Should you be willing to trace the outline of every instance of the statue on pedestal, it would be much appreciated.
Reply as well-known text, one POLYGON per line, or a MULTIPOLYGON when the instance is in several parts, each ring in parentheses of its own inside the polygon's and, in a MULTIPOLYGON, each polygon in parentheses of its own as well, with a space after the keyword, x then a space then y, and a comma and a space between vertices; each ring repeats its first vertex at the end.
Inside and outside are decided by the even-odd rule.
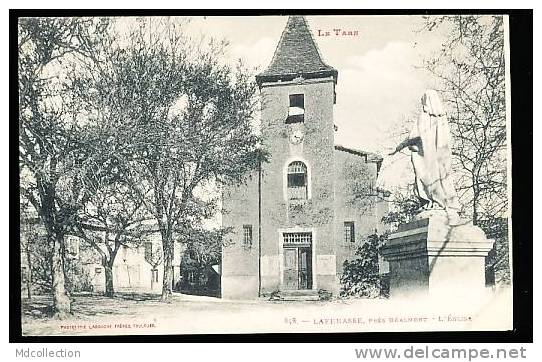
POLYGON ((422 111, 408 138, 397 146, 392 155, 408 147, 411 152, 411 157, 415 175, 416 194, 424 205, 412 222, 401 224, 395 233, 390 234, 386 243, 379 251, 389 264, 390 276, 390 296, 411 298, 415 296, 428 296, 442 298, 448 301, 452 298, 463 300, 474 295, 482 296, 485 291, 485 259, 493 246, 493 240, 487 238, 482 229, 466 219, 461 221, 459 215, 460 206, 453 182, 451 162, 451 140, 450 129, 440 100, 436 90, 427 90, 421 99, 422 111))
POLYGON ((418 119, 415 123, 408 138, 398 145, 392 155, 408 147, 411 152, 411 158, 415 174, 416 194, 422 201, 425 210, 444 210, 450 219, 459 220, 458 212, 460 208, 456 191, 453 182, 451 163, 451 138, 449 126, 439 95, 435 90, 427 90, 421 98, 422 110, 418 119))

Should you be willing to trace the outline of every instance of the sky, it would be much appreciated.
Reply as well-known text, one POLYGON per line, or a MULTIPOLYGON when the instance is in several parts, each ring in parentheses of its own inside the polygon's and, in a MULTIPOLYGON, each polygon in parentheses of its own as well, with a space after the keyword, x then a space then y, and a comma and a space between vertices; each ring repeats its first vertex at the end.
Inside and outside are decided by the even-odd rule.
MULTIPOLYGON (((413 114, 419 107, 421 97, 425 90, 435 86, 434 81, 420 67, 422 62, 440 49, 444 40, 442 32, 420 32, 423 19, 419 16, 307 16, 307 20, 324 61, 338 70, 337 101, 334 110, 334 122, 338 129, 335 135, 335 143, 362 150, 379 153, 384 156, 394 148, 396 140, 392 136, 413 114), (335 36, 334 29, 357 32, 358 36, 335 36), (331 36, 318 36, 326 31, 330 31, 331 36)), ((256 16, 252 17, 194 17, 188 26, 189 32, 226 40, 230 43, 225 56, 232 62, 242 58, 245 65, 263 70, 269 65, 287 20, 287 16, 256 16)), ((390 187, 410 181, 413 176, 409 168, 409 159, 405 154, 391 158, 385 157, 379 182, 383 187, 390 187)))
MULTIPOLYGON (((401 130, 409 129, 420 108, 420 99, 426 89, 437 87, 435 81, 421 67, 423 60, 430 58, 440 50, 445 39, 445 29, 431 32, 422 31, 423 17, 416 15, 368 15, 362 16, 305 16, 324 62, 338 70, 337 98, 334 106, 335 144, 380 154, 384 159, 377 182, 378 186, 392 191, 413 182, 414 176, 409 155, 405 152, 392 156, 387 156, 401 140, 398 136, 401 130), (357 35, 335 35, 335 29, 348 32, 356 32, 357 35), (331 36, 320 36, 327 31, 331 36)), ((224 62, 233 65, 239 60, 256 74, 266 69, 270 62, 288 18, 287 16, 232 16, 227 17, 211 16, 168 19, 181 25, 183 33, 198 41, 202 38, 212 38, 229 42, 224 55, 224 62)), ((134 18, 119 18, 118 29, 125 32, 125 26, 138 26, 134 18)))

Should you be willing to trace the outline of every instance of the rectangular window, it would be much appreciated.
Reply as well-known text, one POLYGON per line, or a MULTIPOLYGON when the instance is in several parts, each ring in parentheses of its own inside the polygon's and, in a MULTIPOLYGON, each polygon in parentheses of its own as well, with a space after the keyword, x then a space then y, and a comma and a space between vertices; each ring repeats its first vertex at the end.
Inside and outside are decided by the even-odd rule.
POLYGON ((149 262, 153 261, 152 260, 152 242, 145 242, 144 244, 145 260, 149 262))
POLYGON ((295 123, 304 122, 304 94, 293 94, 289 96, 289 104, 288 117, 285 123, 295 123))
POLYGON ((75 257, 78 255, 79 247, 78 240, 74 238, 68 238, 66 242, 67 246, 68 254, 69 252, 70 256, 75 257))
POLYGON ((21 280, 24 284, 25 283, 28 281, 27 278, 28 277, 27 273, 27 269, 24 265, 22 268, 21 266, 21 273, 22 277, 21 280))
POLYGON ((157 269, 153 269, 152 272, 152 281, 156 283, 158 282, 158 276, 159 278, 158 271, 157 269))
POLYGON ((245 246, 251 246, 252 244, 252 225, 243 225, 243 241, 245 246))
POLYGON ((350 222, 344 222, 344 229, 345 241, 348 242, 355 242, 355 229, 354 222, 348 221, 350 222))

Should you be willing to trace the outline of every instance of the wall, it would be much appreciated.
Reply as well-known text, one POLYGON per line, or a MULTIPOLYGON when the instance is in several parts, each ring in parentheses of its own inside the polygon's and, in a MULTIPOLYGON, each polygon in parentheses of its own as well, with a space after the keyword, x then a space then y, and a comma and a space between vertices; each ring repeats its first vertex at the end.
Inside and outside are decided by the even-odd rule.
POLYGON ((375 232, 382 233, 386 230, 386 226, 381 222, 382 218, 388 211, 387 203, 375 195, 374 185, 377 179, 377 164, 366 160, 363 156, 339 150, 335 151, 335 173, 336 178, 335 187, 335 234, 337 249, 337 273, 339 277, 342 273, 344 260, 355 258, 355 253, 358 247, 364 243, 367 236, 375 232), (345 241, 344 223, 348 221, 353 221, 355 226, 355 242, 345 241))
POLYGON ((313 234, 313 288, 335 290, 336 276, 333 259, 335 254, 335 246, 333 236, 333 196, 334 178, 332 174, 333 167, 334 133, 333 119, 334 83, 332 78, 292 82, 275 83, 262 88, 262 135, 264 139, 264 148, 271 153, 271 162, 263 165, 262 188, 262 289, 264 293, 269 293, 280 288, 283 261, 281 244, 282 232, 294 232, 298 230, 311 230, 313 234), (309 186, 309 199, 302 201, 288 201, 286 195, 286 170, 289 163, 296 160, 304 162, 308 168, 309 186), (303 123, 286 124, 289 105, 289 94, 304 94, 305 115, 303 123), (298 145, 290 143, 290 135, 296 131, 301 131, 304 135, 303 141, 298 145))
POLYGON ((248 178, 244 184, 225 187, 222 194, 222 203, 223 209, 222 222, 225 227, 231 226, 233 228, 227 239, 226 244, 223 248, 222 255, 221 296, 227 299, 252 299, 258 297, 258 176, 255 171, 248 178), (252 245, 243 245, 243 225, 252 225, 252 245))
MULTIPOLYGON (((145 259, 145 248, 143 246, 131 248, 120 248, 115 259, 113 270, 113 280, 115 292, 132 292, 161 293, 163 280, 163 264, 157 265, 158 275, 158 281, 153 283, 152 276, 152 266, 145 259)), ((105 272, 103 267, 97 263, 90 263, 85 266, 92 280, 95 292, 105 292, 105 272)), ((161 245, 154 244, 153 251, 161 245)))
MULTIPOLYGON (((333 109, 334 101, 334 84, 332 78, 265 84, 261 88, 262 108, 262 126, 263 148, 270 153, 270 161, 262 165, 261 200, 262 211, 261 230, 261 292, 265 295, 280 289, 283 270, 282 232, 309 231, 313 233, 313 289, 325 289, 336 294, 339 290, 339 279, 344 261, 352 256, 364 238, 376 229, 383 231, 380 221, 387 209, 375 199, 365 200, 352 200, 352 195, 364 188, 368 188, 376 182, 377 165, 360 156, 336 150, 334 143, 333 109), (309 200, 287 200, 286 189, 286 170, 289 163, 296 160, 304 162, 308 168, 309 186, 309 200), (305 119, 303 123, 287 124, 289 95, 304 93, 305 119), (355 221, 356 243, 344 243, 343 221, 355 221), (290 142, 290 134, 300 130, 304 135, 303 141, 297 145, 290 142)), ((225 188, 223 192, 223 226, 233 227, 229 245, 223 248, 222 273, 222 298, 250 299, 258 297, 258 176, 255 172, 245 184, 225 188), (243 246, 243 224, 253 225, 253 247, 243 246)))

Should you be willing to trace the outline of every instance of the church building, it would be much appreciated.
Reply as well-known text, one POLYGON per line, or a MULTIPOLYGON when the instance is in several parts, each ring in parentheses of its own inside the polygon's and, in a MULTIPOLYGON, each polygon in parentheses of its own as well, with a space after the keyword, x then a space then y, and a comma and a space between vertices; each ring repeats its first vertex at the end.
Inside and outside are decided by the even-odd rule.
POLYGON ((368 235, 383 229, 381 219, 388 209, 375 186, 382 160, 378 155, 335 144, 335 127, 333 112, 337 97, 336 90, 338 71, 324 62, 304 16, 290 16, 279 41, 270 65, 255 77, 260 89, 262 146, 269 154, 269 159, 241 185, 229 187, 223 190, 223 227, 232 227, 231 240, 223 248, 221 281, 222 297, 232 299, 251 299, 268 296, 277 291, 282 295, 316 297, 320 289, 336 295, 340 289, 340 278, 345 260, 353 258, 356 250, 368 235))

